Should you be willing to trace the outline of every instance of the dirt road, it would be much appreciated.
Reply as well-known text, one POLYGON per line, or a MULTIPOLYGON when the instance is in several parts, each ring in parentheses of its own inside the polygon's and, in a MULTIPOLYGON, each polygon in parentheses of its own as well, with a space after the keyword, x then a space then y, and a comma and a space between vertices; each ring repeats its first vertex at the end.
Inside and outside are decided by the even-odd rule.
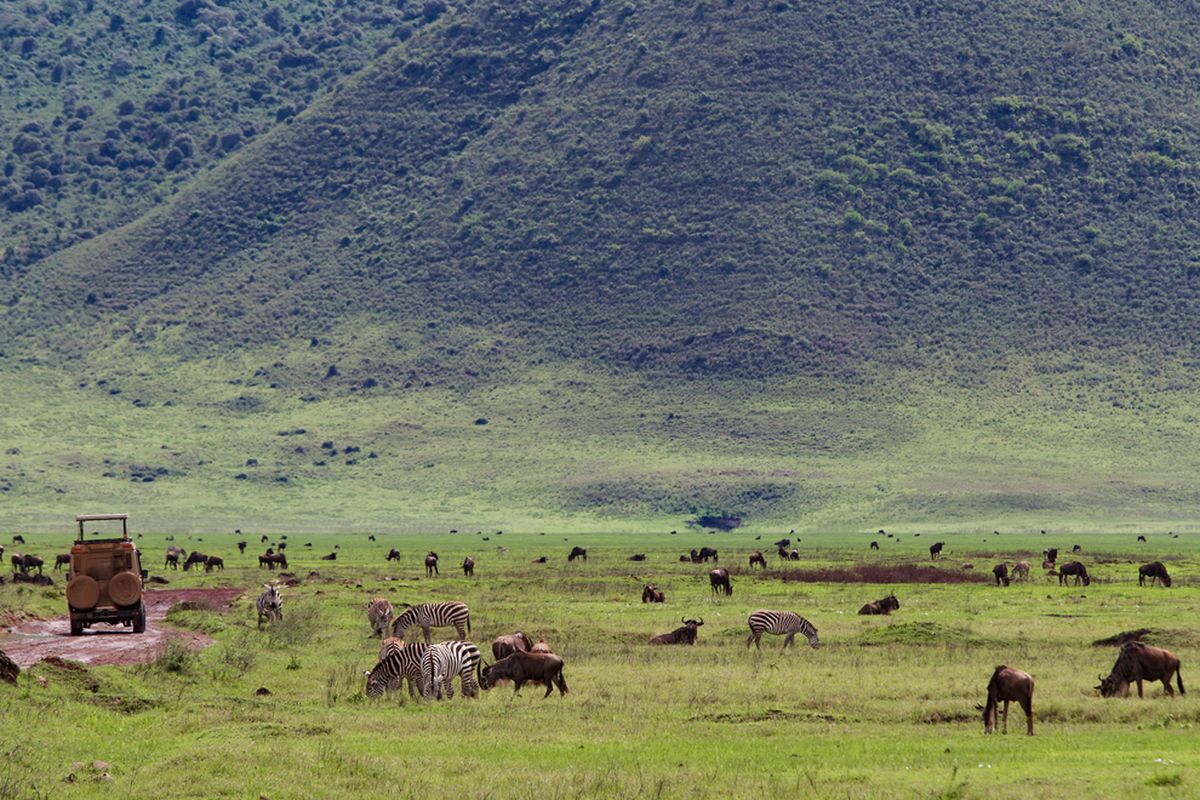
POLYGON ((194 649, 199 649, 212 643, 211 638, 199 633, 173 628, 163 624, 168 610, 177 603, 185 601, 210 604, 215 610, 223 611, 244 591, 239 589, 185 589, 145 591, 147 625, 145 633, 136 636, 127 628, 117 625, 99 624, 86 630, 82 636, 69 636, 69 619, 65 616, 51 620, 35 620, 22 622, 0 637, 0 648, 23 669, 49 656, 99 665, 118 665, 147 663, 154 660, 170 638, 181 639, 194 649))

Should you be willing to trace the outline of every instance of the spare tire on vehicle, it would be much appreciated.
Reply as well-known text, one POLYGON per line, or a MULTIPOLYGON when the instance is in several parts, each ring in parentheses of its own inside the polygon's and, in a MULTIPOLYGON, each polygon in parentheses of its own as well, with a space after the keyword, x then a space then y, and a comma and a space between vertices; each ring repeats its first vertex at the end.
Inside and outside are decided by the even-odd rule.
POLYGON ((95 607, 99 599, 100 592, 98 583, 91 577, 87 575, 78 575, 70 580, 67 586, 66 592, 69 605, 74 609, 85 610, 95 607))
POLYGON ((141 597, 142 587, 140 578, 132 572, 127 571, 116 574, 108 583, 108 594, 117 606, 131 606, 137 604, 141 597))

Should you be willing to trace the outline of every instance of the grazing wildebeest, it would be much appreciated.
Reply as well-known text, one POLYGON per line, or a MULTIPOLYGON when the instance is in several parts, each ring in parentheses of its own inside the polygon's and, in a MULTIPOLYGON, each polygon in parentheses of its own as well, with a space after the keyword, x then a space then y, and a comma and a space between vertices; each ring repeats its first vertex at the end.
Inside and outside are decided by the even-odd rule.
POLYGON ((259 560, 260 568, 265 565, 271 570, 274 570, 276 565, 284 569, 288 569, 288 562, 284 553, 275 553, 268 549, 267 553, 260 555, 259 560))
POLYGON ((1060 585, 1065 585, 1067 577, 1073 576, 1075 580, 1075 585, 1079 585, 1081 579, 1084 586, 1090 586, 1090 578, 1084 565, 1080 562, 1068 562, 1059 567, 1058 574, 1060 585))
POLYGON ((719 594, 723 591, 726 596, 731 596, 733 593, 728 571, 724 568, 718 568, 711 571, 709 575, 711 587, 714 594, 719 594))
POLYGON ((375 542, 376 538, 374 534, 370 534, 372 535, 369 535, 368 540, 371 542, 375 542))
POLYGON ((987 706, 976 705, 976 709, 982 711, 985 725, 985 734, 994 733, 999 702, 1004 701, 1002 734, 1007 734, 1007 720, 1009 703, 1015 701, 1020 704, 1027 717, 1027 735, 1034 735, 1033 725, 1032 696, 1034 688, 1034 680, 1025 672, 1002 665, 996 667, 987 687, 987 706))
POLYGON ((944 542, 938 542, 930 546, 929 550, 932 561, 940 558, 944 546, 944 542))
POLYGON ((568 687, 562 674, 564 661, 556 655, 544 653, 515 652, 489 665, 484 665, 481 674, 481 687, 489 691, 499 680, 511 680, 514 684, 514 695, 518 694, 523 684, 528 682, 544 684, 546 688, 545 698, 550 696, 554 687, 558 688, 561 696, 568 692, 568 687))
POLYGON ((1147 577, 1151 578, 1152 587, 1156 581, 1161 581, 1165 587, 1171 587, 1172 583, 1164 564, 1156 561, 1139 567, 1139 585, 1144 585, 1144 582, 1147 577))
POLYGON ((671 632, 653 636, 648 642, 653 645, 685 644, 694 645, 696 640, 698 627, 704 624, 702 619, 698 620, 681 619, 684 625, 671 632))
POLYGON ((60 567, 66 565, 69 569, 70 561, 70 553, 58 554, 56 556, 54 567, 54 571, 58 572, 60 567))
POLYGON ((900 603, 893 593, 888 596, 879 600, 865 604, 858 612, 859 615, 890 615, 891 612, 900 608, 900 603))
POLYGON ((663 593, 655 587, 651 585, 645 585, 643 590, 642 599, 642 603, 662 603, 666 601, 663 593))
POLYGON ((516 652, 528 652, 534 647, 528 636, 519 631, 513 634, 499 636, 492 642, 492 651, 495 659, 500 660, 516 652))
POLYGON ((266 534, 262 535, 260 539, 260 543, 266 543, 270 540, 266 534))
POLYGON ((183 564, 183 571, 189 571, 192 565, 197 565, 202 566, 206 563, 208 556, 198 551, 192 551, 187 557, 183 564))
POLYGON ((468 577, 473 576, 473 572, 475 564, 474 560, 469 556, 464 558, 462 565, 464 576, 468 577))
POLYGON ((287 547, 287 542, 283 541, 282 541, 278 544, 278 548, 280 552, 284 551, 287 547))
POLYGON ((431 577, 436 574, 440 574, 438 567, 438 555, 434 552, 430 551, 424 559, 424 564, 426 569, 427 577, 431 577))
POLYGON ((777 550, 778 557, 784 560, 789 560, 789 554, 787 549, 783 547, 779 547, 777 550))
POLYGON ((699 557, 694 559, 701 563, 705 563, 710 557, 714 562, 719 563, 718 553, 717 549, 705 546, 700 548, 697 555, 699 557))
POLYGON ((578 546, 574 546, 570 552, 567 559, 569 562, 573 561, 577 558, 582 558, 586 563, 587 559, 587 549, 578 546))
POLYGON ((645 554, 639 554, 635 554, 628 557, 627 560, 637 562, 642 562, 646 560, 645 554))
POLYGON ((240 541, 236 543, 240 554, 244 554, 247 545, 247 541, 240 541))
POLYGON ((1048 548, 1043 551, 1044 560, 1053 563, 1057 562, 1058 548, 1048 548))
POLYGON ((870 549, 873 550, 880 550, 879 545, 877 541, 872 541, 870 544, 870 549))
POLYGON ((1137 541, 1140 542, 1144 543, 1147 541, 1145 536, 1144 535, 1140 535, 1137 537, 1137 541))
POLYGON ((224 566, 222 558, 217 556, 209 556, 206 560, 204 565, 205 569, 205 572, 211 572, 214 568, 223 571, 224 566))
POLYGON ((1012 567, 1012 578, 1025 580, 1028 577, 1030 569, 1030 565, 1028 561, 1019 561, 1012 567))
POLYGON ((789 560, 794 561, 800 561, 800 554, 798 549, 793 548, 789 553, 789 560))
POLYGON ((39 557, 32 555, 23 555, 16 553, 11 556, 11 560, 13 568, 14 576, 18 573, 25 575, 29 575, 29 570, 36 567, 39 575, 41 575, 43 570, 43 560, 39 557))
POLYGON ((1173 674, 1176 679, 1180 694, 1185 694, 1180 668, 1180 659, 1169 651, 1134 641, 1123 645, 1109 676, 1100 676, 1101 682, 1097 687, 1103 697, 1128 696, 1130 682, 1136 682, 1139 698, 1143 697, 1143 680, 1162 681, 1166 694, 1170 696, 1174 694, 1169 682, 1173 674))
POLYGON ((548 563, 548 558, 545 556, 541 556, 534 559, 530 562, 532 563, 543 564, 548 563))
POLYGON ((388 561, 393 561, 391 560, 400 561, 400 553, 397 549, 393 548, 389 550, 386 559, 388 561))
POLYGON ((997 586, 1002 585, 1006 587, 1010 585, 1010 581, 1008 571, 1008 567, 1006 562, 1002 562, 993 568, 993 572, 997 586))
POLYGON ((328 554, 320 557, 320 561, 321 560, 333 561, 337 559, 337 552, 332 552, 328 554))
POLYGON ((762 552, 758 550, 754 550, 749 557, 749 567, 753 568, 756 564, 766 570, 767 564, 765 558, 762 552))
POLYGON ((1072 549, 1072 553, 1077 553, 1081 552, 1082 548, 1079 544, 1075 544, 1072 549))

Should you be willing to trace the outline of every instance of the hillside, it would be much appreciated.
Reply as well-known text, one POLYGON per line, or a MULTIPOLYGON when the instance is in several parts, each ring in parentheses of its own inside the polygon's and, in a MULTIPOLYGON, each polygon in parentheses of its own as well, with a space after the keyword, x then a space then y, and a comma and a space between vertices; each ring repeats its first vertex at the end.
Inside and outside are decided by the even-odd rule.
POLYGON ((488 520, 511 504, 534 516, 669 519, 713 509, 765 520, 988 519, 994 514, 1189 517, 1195 497, 1166 474, 1195 425, 1194 322, 1200 309, 1200 240, 1195 219, 1198 21, 1148 2, 1084 5, 694 2, 646 5, 562 0, 551 3, 463 3, 433 15, 360 71, 182 184, 178 192, 123 227, 69 247, 9 275, 0 317, 15 394, 44 380, 70 387, 58 420, 96 402, 99 416, 151 413, 162 431, 191 420, 160 409, 187 408, 242 445, 216 476, 193 466, 179 482, 216 496, 249 445, 272 443, 278 479, 307 486, 309 499, 338 485, 315 468, 311 449, 275 448, 276 421, 308 419, 378 446, 376 477, 354 485, 386 502, 420 498, 420 519, 448 519, 489 496, 488 520), (445 444, 465 454, 446 484, 396 470, 422 469, 445 444), (476 416, 518 426, 483 446, 476 416), (500 453, 524 469, 492 466, 500 453))

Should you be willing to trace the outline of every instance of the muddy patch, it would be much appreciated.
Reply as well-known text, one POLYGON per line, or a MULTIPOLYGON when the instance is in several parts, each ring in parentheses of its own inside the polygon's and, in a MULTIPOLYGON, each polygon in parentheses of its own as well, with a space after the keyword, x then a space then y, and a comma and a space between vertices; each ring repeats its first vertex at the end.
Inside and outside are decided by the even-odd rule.
POLYGON ((808 570, 773 570, 765 574, 787 582, 901 584, 950 584, 985 583, 992 580, 991 575, 978 574, 962 570, 953 570, 921 565, 893 565, 859 564, 851 567, 808 570))

